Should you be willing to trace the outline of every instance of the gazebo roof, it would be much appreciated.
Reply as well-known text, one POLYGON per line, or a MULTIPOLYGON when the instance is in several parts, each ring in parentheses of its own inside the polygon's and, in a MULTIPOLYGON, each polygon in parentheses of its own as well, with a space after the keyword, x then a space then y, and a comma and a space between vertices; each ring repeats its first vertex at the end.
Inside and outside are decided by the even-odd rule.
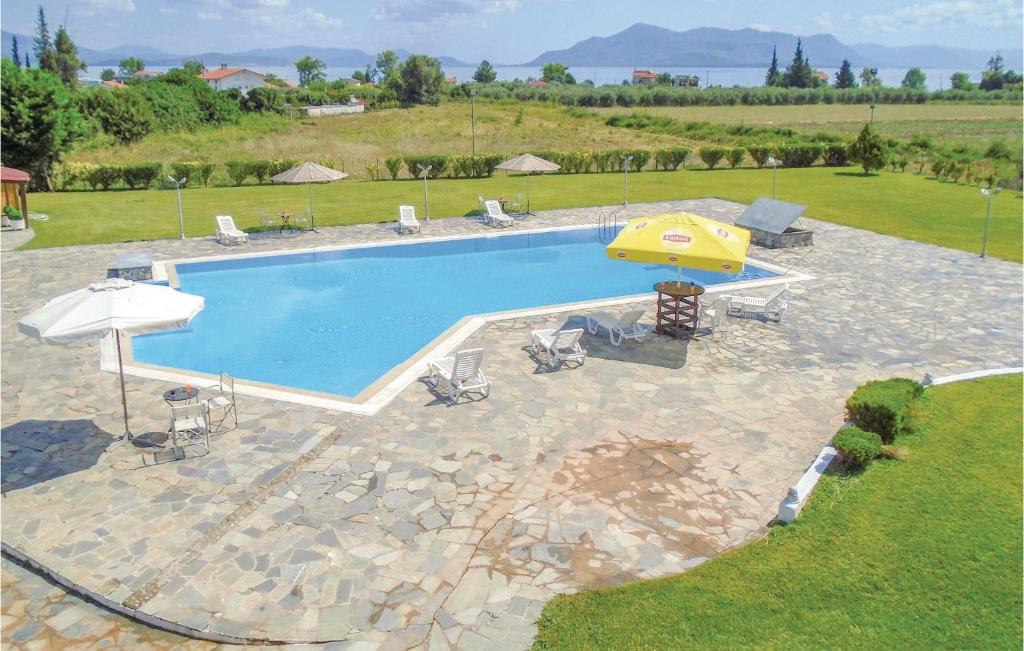
POLYGON ((30 175, 26 172, 15 168, 5 167, 0 167, 0 182, 9 183, 27 183, 30 179, 30 175))

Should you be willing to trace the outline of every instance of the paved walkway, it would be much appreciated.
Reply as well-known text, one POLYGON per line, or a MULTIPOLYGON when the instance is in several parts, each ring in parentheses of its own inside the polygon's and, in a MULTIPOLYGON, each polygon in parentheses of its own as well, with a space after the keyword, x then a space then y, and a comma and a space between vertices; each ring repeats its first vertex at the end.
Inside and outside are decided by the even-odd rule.
MULTIPOLYGON (((3 542, 125 608, 228 639, 303 641, 347 640, 381 648, 524 648, 543 604, 556 593, 678 572, 763 534, 781 498, 841 422, 842 401, 860 381, 895 375, 918 376, 1021 364, 1021 266, 806 219, 819 242, 812 250, 753 251, 754 257, 807 271, 819 279, 796 286, 783 324, 731 318, 727 332, 685 345, 658 337, 616 348, 599 336, 584 339, 591 356, 582 368, 548 372, 523 349, 534 327, 581 323, 582 311, 490 323, 470 338, 487 349, 485 367, 495 384, 490 398, 447 408, 419 382, 374 416, 363 418, 272 401, 242 400, 240 428, 216 437, 211 455, 149 466, 131 448, 104 455, 103 448, 119 432, 116 376, 97 373, 97 349, 46 346, 16 335, 15 320, 50 296, 95 281, 118 252, 150 248, 167 258, 224 252, 206 240, 3 253, 3 542)), ((134 430, 157 432, 167 427, 162 382, 129 378, 134 430)), ((397 237, 377 225, 334 229, 250 247, 271 249, 397 237)), ((728 220, 743 208, 721 200, 630 206, 631 214, 655 214, 675 207, 728 220)), ((597 211, 565 210, 539 215, 536 225, 594 222, 597 211)), ((424 235, 482 230, 474 221, 457 219, 429 223, 424 235)))

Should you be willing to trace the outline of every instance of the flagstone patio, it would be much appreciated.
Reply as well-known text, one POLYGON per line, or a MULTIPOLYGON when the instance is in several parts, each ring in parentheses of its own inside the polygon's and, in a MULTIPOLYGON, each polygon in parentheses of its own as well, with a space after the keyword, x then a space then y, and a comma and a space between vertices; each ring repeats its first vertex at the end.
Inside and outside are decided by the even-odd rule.
MULTIPOLYGON (((558 593, 675 573, 763 535, 782 498, 841 422, 843 399, 864 380, 898 375, 916 377, 1021 364, 1021 265, 805 219, 816 232, 815 248, 773 251, 751 248, 752 257, 812 273, 817 279, 792 286, 789 312, 781 324, 730 318, 727 331, 686 344, 656 336, 615 349, 605 337, 584 337, 589 357, 584 367, 549 372, 524 350, 532 328, 582 324, 584 310, 488 323, 466 342, 486 348, 485 369, 494 384, 490 398, 448 408, 421 383, 413 383, 380 413, 364 417, 242 396, 238 429, 215 437, 210 455, 149 466, 133 448, 103 451, 121 429, 116 375, 98 373, 98 346, 68 348, 44 345, 16 334, 16 320, 52 296, 99 279, 118 253, 150 249, 161 259, 225 253, 208 239, 2 253, 3 257, 2 537, 5 548, 126 609, 216 639, 308 642, 345 640, 374 648, 525 648, 543 604, 558 593)), ((388 225, 337 228, 293 238, 254 240, 249 249, 268 250, 397 238, 388 225)), ((129 377, 129 397, 136 432, 159 432, 168 426, 163 382, 129 377)), ((744 206, 709 199, 630 206, 623 216, 682 209, 728 221, 744 206)), ((598 209, 544 212, 518 228, 596 222, 598 209)), ((423 236, 483 231, 473 220, 451 219, 424 224, 423 236)))

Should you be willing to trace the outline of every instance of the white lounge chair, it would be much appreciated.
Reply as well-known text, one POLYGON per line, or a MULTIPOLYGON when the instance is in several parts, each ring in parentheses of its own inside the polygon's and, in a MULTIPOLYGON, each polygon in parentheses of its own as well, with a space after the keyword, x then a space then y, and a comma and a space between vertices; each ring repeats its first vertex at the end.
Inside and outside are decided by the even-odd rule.
POLYGON ((403 232, 420 232, 420 224, 415 215, 415 210, 413 206, 405 205, 401 205, 399 208, 398 230, 400 234, 403 232))
POLYGON ((443 383, 445 392, 450 403, 455 404, 463 394, 470 392, 480 392, 485 399, 489 394, 490 382, 483 373, 481 366, 484 352, 482 348, 459 351, 453 356, 449 356, 430 362, 428 366, 429 381, 434 388, 440 391, 443 383))
POLYGON ((740 316, 744 314, 763 314, 779 323, 788 305, 784 299, 785 293, 788 289, 788 283, 780 286, 766 297, 735 296, 729 295, 722 298, 729 298, 727 313, 731 316, 740 316))
POLYGON ((725 318, 729 309, 730 296, 718 296, 711 301, 702 305, 699 323, 699 327, 702 334, 715 334, 713 333, 724 331, 726 322, 725 318))
POLYGON ((220 380, 218 384, 204 389, 213 393, 212 397, 206 400, 207 408, 207 422, 210 427, 219 431, 230 416, 234 427, 238 426, 238 421, 234 388, 234 377, 222 371, 220 375, 220 380))
POLYGON ((637 322, 644 316, 644 310, 630 310, 618 318, 606 312, 597 312, 587 316, 587 328, 591 334, 596 335, 601 327, 608 331, 610 341, 612 345, 619 346, 625 338, 641 342, 648 332, 637 322))
POLYGON ((236 227, 230 215, 216 215, 217 229, 217 242, 224 245, 233 245, 242 244, 247 242, 247 234, 236 227))
POLYGON ((531 340, 534 353, 538 355, 541 350, 546 351, 548 367, 556 370, 561 364, 572 361, 582 365, 586 358, 587 352, 580 344, 580 340, 584 332, 582 328, 565 330, 548 329, 536 330, 531 333, 531 340))
POLYGON ((503 212, 498 201, 494 200, 486 200, 485 204, 487 219, 488 223, 494 227, 510 227, 514 225, 514 219, 503 212))

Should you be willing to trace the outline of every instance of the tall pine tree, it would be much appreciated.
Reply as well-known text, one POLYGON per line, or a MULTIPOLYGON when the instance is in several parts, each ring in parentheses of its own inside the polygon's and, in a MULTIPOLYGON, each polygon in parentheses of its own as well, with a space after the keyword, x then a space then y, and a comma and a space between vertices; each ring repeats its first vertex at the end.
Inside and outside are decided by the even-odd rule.
POLYGON ((18 41, 16 35, 12 37, 12 42, 11 57, 15 65, 19 67, 21 66, 21 59, 18 47, 18 41))
POLYGON ((64 27, 60 25, 55 34, 53 55, 54 71, 66 86, 72 89, 76 87, 78 82, 77 77, 78 72, 86 70, 87 65, 77 57, 77 48, 64 27))
POLYGON ((786 70, 783 80, 785 87, 806 88, 814 86, 813 76, 813 72, 808 61, 803 54, 802 43, 799 38, 792 62, 786 70))
POLYGON ((37 62, 41 62, 43 58, 44 53, 52 49, 52 43, 43 7, 39 5, 36 24, 36 33, 33 39, 35 57, 37 62))
POLYGON ((765 78, 765 86, 775 86, 780 84, 781 77, 778 65, 777 52, 776 48, 773 45, 773 53, 771 63, 765 78))
POLYGON ((835 83, 836 89, 852 88, 856 88, 858 85, 855 77, 852 71, 850 62, 845 58, 842 62, 840 67, 836 74, 835 83))

